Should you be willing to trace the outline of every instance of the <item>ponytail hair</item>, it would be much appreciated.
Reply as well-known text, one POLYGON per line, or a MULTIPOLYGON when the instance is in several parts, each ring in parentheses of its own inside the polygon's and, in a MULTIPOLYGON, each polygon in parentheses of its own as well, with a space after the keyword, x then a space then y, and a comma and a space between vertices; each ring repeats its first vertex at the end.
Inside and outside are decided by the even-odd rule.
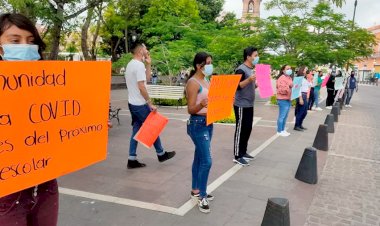
POLYGON ((288 66, 287 64, 286 64, 282 66, 278 75, 277 78, 278 80, 284 73, 283 72, 287 65, 288 66))
POLYGON ((196 54, 193 61, 193 69, 192 69, 188 78, 187 81, 192 78, 195 74, 197 70, 197 65, 202 65, 202 66, 206 65, 206 61, 208 57, 211 57, 211 55, 205 52, 200 52, 196 54))

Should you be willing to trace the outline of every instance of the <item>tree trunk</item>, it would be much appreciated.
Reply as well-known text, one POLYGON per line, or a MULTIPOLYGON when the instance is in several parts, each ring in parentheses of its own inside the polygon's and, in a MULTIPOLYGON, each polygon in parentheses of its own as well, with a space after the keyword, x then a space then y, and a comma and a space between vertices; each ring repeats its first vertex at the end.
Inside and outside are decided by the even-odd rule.
POLYGON ((64 4, 66 3, 60 2, 56 2, 57 6, 56 13, 56 17, 53 22, 52 37, 52 45, 50 54, 49 59, 52 60, 56 60, 58 59, 59 47, 61 35, 62 27, 63 29, 64 11, 64 4))
POLYGON ((125 34, 125 50, 127 54, 129 52, 128 37, 128 27, 126 27, 124 32, 125 34))
POLYGON ((91 22, 94 12, 94 8, 90 8, 88 11, 86 20, 82 27, 81 36, 81 47, 83 55, 86 61, 87 60, 91 60, 91 57, 89 53, 88 40, 88 32, 91 22))

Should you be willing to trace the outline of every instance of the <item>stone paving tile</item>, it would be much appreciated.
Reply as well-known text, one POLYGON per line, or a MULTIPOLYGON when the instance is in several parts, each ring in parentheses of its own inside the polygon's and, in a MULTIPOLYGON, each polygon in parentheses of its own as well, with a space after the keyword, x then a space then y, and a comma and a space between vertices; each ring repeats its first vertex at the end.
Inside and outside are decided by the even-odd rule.
POLYGON ((313 202, 308 211, 309 215, 304 226, 321 225, 342 225, 359 226, 380 225, 380 136, 380 116, 379 118, 380 105, 376 101, 380 97, 378 89, 368 88, 355 95, 353 101, 354 108, 343 111, 336 128, 332 145, 327 158, 326 164, 319 182, 317 191, 315 192, 313 202))

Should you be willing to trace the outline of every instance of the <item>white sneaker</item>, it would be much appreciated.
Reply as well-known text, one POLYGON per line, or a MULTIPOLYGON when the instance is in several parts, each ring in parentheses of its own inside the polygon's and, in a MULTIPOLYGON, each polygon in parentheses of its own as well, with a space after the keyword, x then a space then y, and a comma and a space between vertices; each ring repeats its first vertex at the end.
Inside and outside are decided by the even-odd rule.
POLYGON ((312 108, 312 110, 316 110, 317 109, 314 105, 312 108))
POLYGON ((314 110, 318 111, 323 111, 323 109, 319 107, 314 110))
POLYGON ((351 108, 353 106, 349 105, 347 106, 351 108))
POLYGON ((331 110, 332 108, 332 106, 329 106, 325 108, 331 110))
POLYGON ((291 134, 285 131, 282 131, 279 135, 283 137, 287 137, 291 134))
POLYGON ((349 107, 350 106, 346 104, 345 107, 349 107))

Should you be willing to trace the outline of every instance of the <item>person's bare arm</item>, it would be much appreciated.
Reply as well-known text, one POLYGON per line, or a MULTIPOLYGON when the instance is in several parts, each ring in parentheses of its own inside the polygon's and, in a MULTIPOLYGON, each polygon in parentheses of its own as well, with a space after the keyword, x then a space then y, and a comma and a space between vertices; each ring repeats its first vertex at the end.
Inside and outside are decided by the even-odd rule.
POLYGON ((240 88, 244 88, 251 83, 255 82, 256 81, 256 77, 255 75, 251 75, 251 76, 239 83, 240 88))
POLYGON ((150 98, 145 85, 145 81, 139 81, 138 83, 138 87, 142 96, 143 96, 149 106, 152 111, 156 111, 157 109, 151 102, 150 98))
POLYGON ((197 83, 193 81, 188 81, 188 83, 186 87, 186 94, 188 106, 188 113, 191 114, 195 114, 208 105, 208 99, 203 100, 200 104, 196 104, 196 102, 198 91, 200 87, 201 86, 197 83))

